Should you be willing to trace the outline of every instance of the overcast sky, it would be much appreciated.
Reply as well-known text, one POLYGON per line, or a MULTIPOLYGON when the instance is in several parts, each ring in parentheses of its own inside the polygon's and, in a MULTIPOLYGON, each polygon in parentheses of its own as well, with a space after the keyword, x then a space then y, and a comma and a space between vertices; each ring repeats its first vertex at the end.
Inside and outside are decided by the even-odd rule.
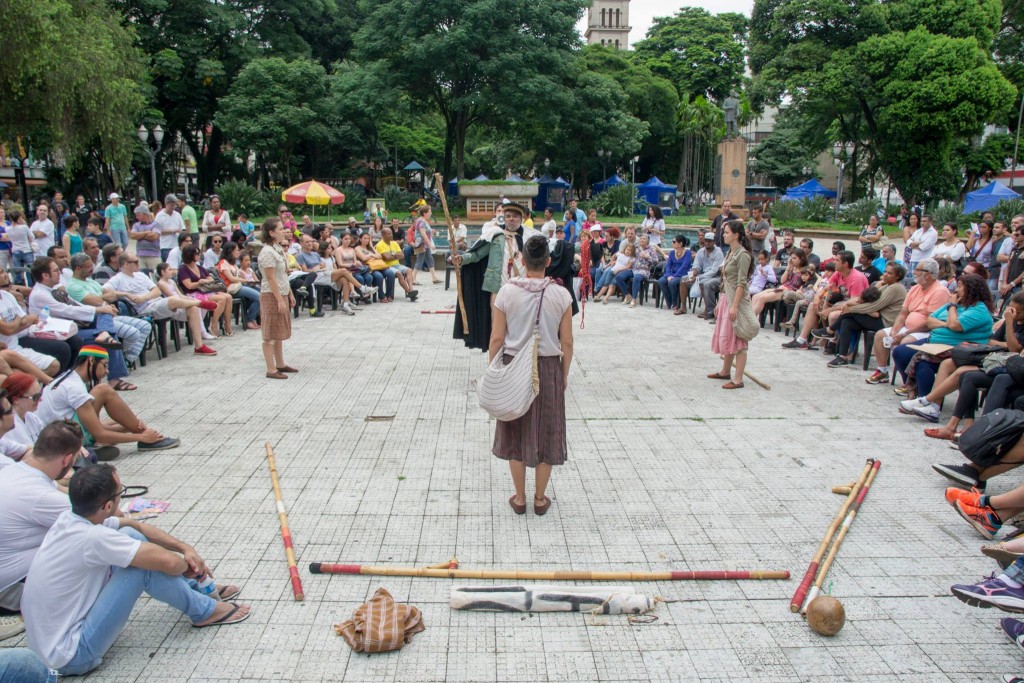
MULTIPOLYGON (((644 38, 655 17, 673 15, 681 8, 685 6, 694 6, 701 7, 714 14, 726 12, 737 12, 749 16, 753 6, 753 0, 697 0, 693 1, 673 0, 633 0, 630 4, 630 20, 632 27, 629 40, 631 46, 640 40, 644 38)), ((580 27, 581 34, 585 29, 586 20, 585 15, 580 27)))

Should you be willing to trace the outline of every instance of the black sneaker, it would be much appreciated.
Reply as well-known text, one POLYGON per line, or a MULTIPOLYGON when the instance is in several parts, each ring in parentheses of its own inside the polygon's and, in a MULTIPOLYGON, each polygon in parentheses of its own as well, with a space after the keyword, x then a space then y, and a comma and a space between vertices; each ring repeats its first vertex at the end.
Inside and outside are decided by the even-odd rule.
POLYGON ((963 486, 976 488, 984 492, 987 483, 979 481, 977 477, 979 473, 973 466, 962 464, 947 465, 945 464, 933 464, 932 468, 938 473, 957 484, 963 486))
POLYGON ((150 450, 170 449, 175 448, 180 444, 180 440, 173 438, 167 437, 156 442, 148 443, 138 442, 137 446, 139 451, 150 450))
POLYGON ((796 339, 790 341, 781 345, 785 349, 798 349, 805 350, 809 348, 809 347, 806 341, 802 342, 796 339))
POLYGON ((811 335, 818 338, 823 339, 832 339, 836 334, 827 328, 817 328, 811 331, 811 335))
POLYGON ((850 365, 851 361, 840 355, 836 355, 827 365, 827 367, 832 368, 837 368, 845 366, 850 365))
POLYGON ((325 314, 321 311, 311 311, 310 317, 315 318, 321 318, 325 317, 325 314))
POLYGON ((108 462, 117 459, 120 455, 120 450, 114 446, 101 446, 93 448, 98 462, 108 462))
POLYGON ((415 302, 417 298, 419 293, 418 290, 412 290, 406 294, 407 298, 408 298, 413 302, 415 302))

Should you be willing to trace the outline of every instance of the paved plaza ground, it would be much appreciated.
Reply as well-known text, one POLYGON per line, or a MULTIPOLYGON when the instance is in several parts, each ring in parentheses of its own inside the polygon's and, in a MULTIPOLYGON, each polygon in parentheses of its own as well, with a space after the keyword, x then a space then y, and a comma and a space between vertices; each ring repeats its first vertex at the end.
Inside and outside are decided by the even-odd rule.
MULTIPOLYGON (((150 497, 172 501, 156 525, 195 545, 223 581, 239 584, 255 614, 244 624, 195 631, 172 609, 144 598, 92 681, 276 680, 417 681, 991 681, 1024 668, 1022 654, 999 630, 1000 611, 970 608, 949 595, 951 583, 974 581, 998 568, 977 551, 983 541, 942 499, 945 481, 931 471, 930 462, 959 462, 959 455, 922 435, 923 421, 896 413, 896 397, 888 386, 868 386, 860 369, 827 369, 821 353, 781 350, 782 336, 765 330, 753 343, 748 369, 773 385, 770 393, 749 382, 742 391, 725 391, 704 375, 720 367, 710 350, 710 326, 693 316, 677 317, 649 305, 631 310, 619 304, 587 306, 585 330, 579 330, 567 400, 570 459, 554 472, 549 515, 517 517, 508 506, 511 485, 506 466, 489 454, 494 424, 477 406, 469 381, 483 372, 484 356, 451 340, 452 315, 421 315, 453 304, 454 292, 426 284, 420 302, 372 306, 352 318, 339 314, 297 320, 285 355, 302 371, 288 382, 265 380, 257 332, 215 342, 218 358, 195 358, 186 350, 141 369, 131 377, 141 388, 127 397, 149 423, 183 440, 180 449, 159 453, 126 452, 117 464, 125 484, 150 486, 150 497), (477 581, 309 575, 309 561, 411 565, 437 564, 455 555, 465 568, 641 570, 789 569, 791 581, 639 583, 640 590, 666 598, 652 624, 630 624, 623 615, 456 613, 447 606, 450 587, 477 581), (826 582, 848 613, 845 629, 831 640, 817 636, 788 608, 789 598, 841 501, 829 487, 855 480, 868 456, 882 459, 883 466, 826 582), (354 655, 333 629, 380 586, 422 610, 427 628, 399 653, 354 655), (293 602, 263 444, 273 443, 307 597, 293 602)), ((1019 481, 1012 473, 994 485, 1001 492, 1019 481)))

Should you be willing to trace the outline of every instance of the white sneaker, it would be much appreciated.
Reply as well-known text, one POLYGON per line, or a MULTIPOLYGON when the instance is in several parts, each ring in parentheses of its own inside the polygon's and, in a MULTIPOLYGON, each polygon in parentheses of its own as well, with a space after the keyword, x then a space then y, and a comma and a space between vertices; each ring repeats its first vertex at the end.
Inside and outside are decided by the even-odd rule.
POLYGON ((926 405, 916 407, 911 411, 915 414, 923 418, 932 422, 938 422, 941 416, 941 407, 937 404, 931 403, 926 401, 926 405))
POLYGON ((354 316, 355 314, 350 304, 344 302, 341 307, 342 312, 347 315, 354 316))
POLYGON ((361 286, 360 291, 363 296, 369 296, 373 293, 374 289, 372 286, 361 286))
POLYGON ((929 405, 929 401, 924 397, 919 397, 914 399, 906 400, 900 402, 902 412, 909 414, 915 412, 916 409, 929 405))
POLYGON ((24 620, 20 615, 13 615, 9 616, 0 616, 0 641, 8 639, 18 635, 25 631, 24 620))

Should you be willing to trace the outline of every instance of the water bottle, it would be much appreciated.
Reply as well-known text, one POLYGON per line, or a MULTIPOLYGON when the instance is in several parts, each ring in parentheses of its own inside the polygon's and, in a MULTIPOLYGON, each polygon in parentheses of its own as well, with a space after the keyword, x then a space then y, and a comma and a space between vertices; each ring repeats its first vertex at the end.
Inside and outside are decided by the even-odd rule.
POLYGON ((198 579, 198 584, 197 586, 200 592, 217 601, 220 601, 220 597, 216 587, 215 582, 212 576, 207 574, 198 579))
POLYGON ((44 325, 48 319, 50 314, 50 310, 48 306, 45 306, 40 313, 38 317, 40 325, 44 325))

